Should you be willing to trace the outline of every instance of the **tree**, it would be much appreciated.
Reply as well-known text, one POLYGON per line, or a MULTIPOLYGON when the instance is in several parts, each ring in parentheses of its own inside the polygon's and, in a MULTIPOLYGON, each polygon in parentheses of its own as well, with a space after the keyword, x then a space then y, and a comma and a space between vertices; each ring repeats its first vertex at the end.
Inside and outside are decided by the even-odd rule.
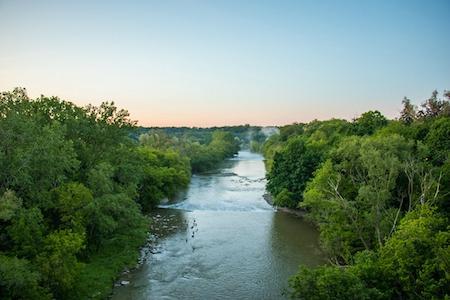
POLYGON ((239 144, 237 140, 233 137, 231 133, 223 131, 214 131, 212 135, 212 142, 207 146, 213 150, 216 154, 220 161, 227 157, 230 157, 237 153, 239 149, 239 144))
POLYGON ((22 206, 22 200, 16 196, 14 192, 10 190, 6 190, 0 198, 0 222, 3 221, 8 221, 12 219, 17 212, 22 206))
POLYGON ((1 153, 0 158, 0 190, 10 189, 15 191, 23 200, 25 206, 30 206, 38 204, 44 204, 48 198, 47 192, 60 184, 73 174, 79 164, 72 146, 72 142, 64 139, 64 128, 58 124, 41 126, 25 115, 20 115, 14 114, 5 119, 0 119, 0 138, 2 142, 0 146, 1 153))
POLYGON ((445 116, 450 116, 450 105, 448 94, 448 92, 444 92, 444 94, 448 99, 438 99, 438 94, 437 90, 434 90, 430 98, 425 101, 422 105, 422 109, 418 113, 421 118, 434 118, 442 115, 445 116))
POLYGON ((442 299, 450 293, 449 285, 450 281, 448 271, 450 268, 450 263, 447 258, 450 257, 450 235, 448 231, 448 221, 440 216, 433 208, 428 205, 421 205, 415 210, 407 214, 401 223, 397 231, 381 250, 380 257, 380 263, 395 287, 395 293, 401 297, 410 298, 415 298, 418 296, 422 298, 435 299, 442 299))
POLYGON ((37 258, 37 263, 44 280, 56 298, 64 298, 70 291, 74 283, 82 265, 77 259, 76 255, 84 248, 84 235, 79 233, 75 233, 68 229, 66 230, 60 230, 53 232, 46 236, 43 249, 37 258))
POLYGON ((86 218, 86 231, 89 250, 97 250, 107 241, 119 236, 133 236, 137 235, 140 236, 140 240, 144 240, 148 223, 141 213, 140 208, 137 203, 124 194, 107 194, 94 199, 86 208, 87 213, 86 218))
POLYGON ((397 135, 387 136, 357 137, 350 137, 343 140, 335 150, 331 152, 330 159, 324 163, 306 189, 302 206, 310 211, 312 219, 320 225, 321 239, 326 250, 337 263, 341 262, 350 263, 353 253, 365 249, 369 250, 375 247, 381 247, 395 224, 395 214, 399 206, 402 207, 402 199, 394 199, 394 193, 399 176, 403 171, 403 164, 414 147, 412 143, 397 135))
POLYGON ((431 151, 431 160, 437 165, 443 165, 450 157, 450 118, 441 118, 434 121, 424 141, 431 151))
MULTIPOLYGON (((0 267, 0 298, 25 299, 66 298, 71 292, 82 265, 79 259, 95 266, 95 256, 101 249, 98 244, 106 240, 120 240, 125 244, 130 243, 133 247, 125 247, 130 251, 137 251, 137 245, 144 242, 147 228, 143 223, 144 218, 139 206, 131 197, 137 198, 138 185, 142 177, 144 167, 136 151, 137 144, 129 138, 135 124, 129 117, 127 111, 118 109, 111 103, 104 103, 99 107, 82 108, 56 97, 40 97, 34 100, 28 97, 25 89, 16 89, 0 95, 0 251, 6 254, 0 267), (94 218, 98 215, 111 217, 122 229, 115 228, 111 232, 104 229, 110 225, 107 218, 94 218), (89 239, 88 251, 84 251, 86 234, 89 239), (98 201, 96 197, 111 195, 98 201), (43 287, 36 292, 35 285, 43 287), (29 291, 17 291, 13 289, 28 289, 29 291), (98 212, 96 208, 106 210, 98 212)), ((134 255, 122 256, 111 253, 112 266, 102 265, 106 270, 120 268, 134 260, 134 255)), ((107 279, 103 281, 109 286, 110 275, 102 273, 107 279)))
POLYGON ((52 299, 48 291, 44 288, 40 286, 40 275, 32 266, 29 261, 15 257, 10 257, 0 253, 0 294, 3 299, 7 300, 11 299, 38 299, 36 300, 52 299))
POLYGON ((61 186, 54 190, 55 198, 56 210, 59 217, 59 221, 56 228, 66 228, 78 233, 84 234, 86 225, 87 206, 94 201, 91 191, 82 184, 80 183, 68 183, 61 186))
POLYGON ((109 194, 113 193, 114 189, 114 181, 113 183, 114 170, 113 166, 107 162, 102 162, 97 165, 90 170, 88 174, 87 182, 88 186, 95 196, 101 196, 105 194, 109 194))
POLYGON ((44 237, 46 233, 46 228, 43 216, 39 208, 34 207, 29 209, 21 208, 16 215, 11 221, 11 225, 7 227, 8 234, 13 243, 11 252, 18 256, 33 259, 38 254, 43 245, 44 237))
POLYGON ((289 137, 303 134, 304 130, 305 124, 293 123, 295 124, 286 125, 280 128, 279 133, 280 138, 282 141, 286 141, 289 137))
POLYGON ((410 124, 416 119, 416 109, 415 107, 408 98, 404 97, 403 101, 402 99, 403 108, 401 112, 400 117, 399 119, 404 123, 409 125, 410 124))
POLYGON ((285 189, 292 193, 294 201, 298 202, 302 199, 302 195, 308 181, 319 164, 322 158, 322 152, 320 148, 314 145, 308 144, 305 138, 301 136, 289 139, 287 144, 283 150, 275 154, 273 165, 270 171, 267 175, 268 180, 267 187, 271 194, 277 197, 278 194, 285 189))
POLYGON ((371 135, 377 130, 387 125, 388 123, 387 119, 378 111, 369 111, 364 113, 358 118, 354 122, 355 130, 356 134, 361 135, 371 135))
POLYGON ((448 258, 450 254, 449 246, 450 238, 448 231, 448 220, 439 215, 434 208, 425 204, 419 206, 404 217, 398 229, 388 241, 376 252, 364 251, 357 254, 353 264, 344 268, 337 266, 324 266, 313 269, 303 268, 291 279, 290 284, 293 298, 304 299, 439 299, 445 299, 450 294, 449 275, 450 264, 448 258))
POLYGON ((298 273, 290 279, 290 286, 292 290, 291 297, 297 299, 325 300, 344 299, 353 299, 357 300, 364 299, 381 299, 382 295, 378 290, 367 288, 364 283, 359 277, 349 270, 342 268, 325 266, 314 269, 310 269, 302 267, 298 273))
POLYGON ((298 203, 295 199, 293 193, 289 192, 285 187, 282 191, 277 194, 274 200, 274 205, 283 207, 296 208, 298 203))
POLYGON ((161 200, 166 197, 170 198, 174 197, 179 190, 186 187, 189 181, 190 176, 189 165, 188 161, 180 156, 177 152, 171 151, 167 151, 165 152, 158 150, 145 147, 141 147, 139 150, 143 166, 143 176, 138 188, 139 192, 138 200, 143 209, 147 211, 158 205, 161 200))

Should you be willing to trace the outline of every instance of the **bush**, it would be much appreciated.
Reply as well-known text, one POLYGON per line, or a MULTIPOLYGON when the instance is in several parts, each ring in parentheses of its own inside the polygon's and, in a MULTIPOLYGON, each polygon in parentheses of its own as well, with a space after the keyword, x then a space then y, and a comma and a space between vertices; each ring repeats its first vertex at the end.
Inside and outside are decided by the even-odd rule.
POLYGON ((343 268, 327 266, 323 266, 315 269, 303 268, 290 280, 291 294, 291 298, 310 300, 327 300, 344 299, 349 300, 353 299, 357 300, 372 299, 380 299, 381 295, 376 289, 368 289, 360 278, 352 272, 343 268))
POLYGON ((279 193, 277 194, 274 201, 274 205, 283 207, 294 208, 297 206, 297 202, 294 198, 294 194, 290 192, 286 189, 284 189, 279 193))

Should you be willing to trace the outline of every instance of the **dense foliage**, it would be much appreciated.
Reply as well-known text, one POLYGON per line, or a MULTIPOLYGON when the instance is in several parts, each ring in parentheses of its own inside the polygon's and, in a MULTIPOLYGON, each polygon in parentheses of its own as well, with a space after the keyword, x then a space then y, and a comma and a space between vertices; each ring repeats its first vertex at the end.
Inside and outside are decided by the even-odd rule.
POLYGON ((139 248, 147 237, 148 221, 142 214, 156 205, 164 198, 172 197, 189 183, 191 168, 195 171, 208 168, 209 156, 213 156, 214 163, 236 153, 239 146, 230 133, 216 131, 207 145, 191 142, 188 149, 202 149, 197 152, 192 150, 189 156, 178 144, 175 148, 165 147, 146 141, 157 136, 142 137, 142 144, 132 138, 137 130, 127 111, 117 109, 113 103, 103 102, 99 107, 89 106, 83 108, 55 97, 40 97, 34 100, 29 98, 24 89, 0 93, 0 299, 66 299, 105 298, 109 292, 113 280, 120 270, 136 261, 139 248))
POLYGON ((178 140, 188 140, 202 144, 208 144, 211 142, 213 133, 219 131, 229 133, 241 144, 242 148, 249 148, 249 146, 252 141, 260 143, 264 142, 267 134, 263 128, 258 126, 252 126, 247 124, 245 125, 232 126, 212 127, 142 127, 136 131, 136 138, 143 134, 150 133, 157 133, 163 136, 169 136, 178 140))
POLYGON ((194 130, 197 134, 195 138, 190 134, 191 130, 186 130, 183 135, 170 133, 166 133, 166 130, 159 129, 150 131, 141 135, 139 139, 142 144, 152 148, 161 149, 177 152, 182 156, 188 158, 192 172, 202 172, 210 170, 218 166, 225 158, 230 157, 237 153, 240 148, 240 140, 228 131, 221 131, 217 130, 212 132, 208 130, 201 131, 203 135, 194 130))
POLYGON ((388 120, 377 111, 368 112, 351 122, 340 120, 316 121, 306 124, 294 124, 280 128, 280 134, 272 137, 263 145, 268 167, 268 189, 274 197, 275 205, 304 209, 308 218, 319 227, 322 247, 330 259, 330 265, 314 269, 304 268, 291 280, 292 297, 303 299, 389 299, 393 298, 432 299, 441 299, 450 295, 450 268, 449 202, 450 192, 450 93, 446 92, 441 100, 436 91, 418 110, 406 97, 403 101, 404 107, 398 120, 388 120))

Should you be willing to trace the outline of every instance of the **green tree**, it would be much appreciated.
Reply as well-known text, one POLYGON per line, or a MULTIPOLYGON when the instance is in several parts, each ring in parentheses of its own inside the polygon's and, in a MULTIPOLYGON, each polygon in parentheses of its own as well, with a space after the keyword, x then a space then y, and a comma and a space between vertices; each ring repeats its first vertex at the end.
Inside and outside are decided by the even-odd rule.
POLYGON ((355 130, 356 134, 361 135, 371 135, 377 130, 387 125, 389 121, 378 111, 369 111, 364 113, 358 118, 354 122, 355 130))
POLYGON ((183 158, 177 153, 173 151, 168 151, 164 152, 160 150, 153 149, 145 147, 141 147, 139 150, 143 164, 143 178, 139 185, 139 196, 138 200, 144 210, 148 210, 156 206, 165 197, 170 198, 174 197, 179 190, 186 187, 190 178, 189 164, 187 160, 183 158))
POLYGON ((146 228, 148 223, 141 213, 137 203, 124 194, 107 194, 97 198, 86 207, 87 212, 86 221, 86 230, 89 250, 97 250, 109 240, 111 240, 120 235, 139 236, 142 241, 145 236, 146 228))
POLYGON ((290 281, 290 287, 292 288, 291 297, 297 299, 325 300, 344 299, 353 299, 357 300, 364 299, 382 299, 381 293, 375 289, 368 289, 360 278, 352 272, 343 268, 325 266, 314 269, 302 268, 290 281))
POLYGON ((450 237, 448 224, 448 220, 440 216, 433 208, 428 205, 421 205, 415 210, 407 214, 400 224, 399 228, 392 237, 381 250, 380 257, 380 263, 395 290, 395 293, 401 298, 445 299, 450 293, 450 263, 449 259, 450 255, 450 237))
POLYGON ((39 208, 34 207, 34 208, 27 209, 23 208, 18 210, 18 212, 11 222, 7 229, 10 239, 13 241, 12 252, 20 257, 33 258, 38 254, 43 245, 44 237, 46 233, 46 228, 43 216, 39 208))
POLYGON ((71 290, 82 265, 77 259, 76 255, 84 248, 84 235, 79 233, 75 233, 70 230, 58 230, 47 235, 45 239, 44 246, 41 253, 37 256, 37 262, 44 281, 50 289, 55 297, 60 298, 64 298, 71 290))
POLYGON ((94 201, 91 191, 82 184, 80 183, 68 183, 61 186, 54 190, 54 192, 56 199, 56 208, 59 218, 59 224, 57 224, 59 228, 64 228, 71 229, 75 232, 84 234, 86 223, 87 206, 94 201))
POLYGON ((277 194, 274 200, 274 205, 284 207, 295 208, 297 205, 298 204, 294 197, 293 193, 289 192, 287 189, 283 189, 282 191, 277 194))
MULTIPOLYGON (((25 89, 16 89, 11 92, 0 93, 0 250, 9 260, 4 263, 9 268, 1 276, 1 298, 16 299, 65 298, 73 293, 75 279, 80 275, 81 260, 90 266, 89 271, 101 277, 102 289, 110 289, 112 277, 111 272, 116 273, 127 264, 134 263, 138 245, 144 242, 147 229, 139 206, 135 201, 138 197, 138 188, 143 178, 145 163, 136 149, 138 144, 131 139, 135 124, 125 110, 120 110, 111 103, 105 102, 98 107, 90 106, 83 108, 58 98, 42 96, 36 99, 29 99, 25 89), (102 255, 108 248, 99 246, 103 241, 117 249, 126 244, 125 251, 110 251, 108 263, 100 264, 102 255), (42 294, 34 294, 34 284, 46 288, 42 294), (28 288, 30 292, 14 291, 15 288, 28 288), (29 271, 30 276, 25 278, 25 270, 29 271)), ((174 161, 168 158, 166 163, 169 168, 174 161)), ((91 285, 84 283, 81 291, 91 285)))
POLYGON ((289 139, 282 151, 278 152, 274 155, 274 161, 271 169, 267 176, 268 180, 267 188, 276 198, 279 193, 285 189, 293 194, 293 200, 297 202, 302 199, 302 194, 306 186, 307 181, 311 178, 312 174, 319 164, 322 158, 322 153, 321 149, 314 145, 308 144, 305 138, 301 136, 289 139))
POLYGON ((40 275, 27 260, 14 257, 10 257, 0 253, 0 294, 1 298, 6 300, 19 299, 38 299, 36 300, 52 299, 48 291, 44 288, 40 286, 40 275))
POLYGON ((402 199, 395 199, 394 193, 399 176, 403 172, 405 163, 409 155, 413 150, 413 144, 398 135, 391 135, 387 136, 359 137, 350 137, 343 140, 340 144, 330 155, 331 159, 324 163, 308 186, 304 195, 304 200, 302 207, 307 208, 311 213, 310 217, 319 224, 321 231, 321 240, 328 253, 337 260, 348 262, 356 251, 382 246, 396 222, 395 214, 402 205, 402 199))
POLYGON ((106 162, 102 162, 97 165, 89 171, 87 179, 87 183, 90 190, 94 192, 94 196, 100 196, 105 194, 109 194, 113 193, 114 189, 114 184, 113 179, 114 173, 114 169, 110 163, 106 162))
POLYGON ((422 109, 417 114, 422 118, 434 118, 440 116, 450 116, 450 97, 448 96, 448 92, 444 92, 444 96, 448 99, 438 99, 438 91, 434 90, 430 98, 425 101, 422 105, 422 109))
POLYGON ((17 213, 18 209, 22 207, 22 200, 16 196, 14 192, 10 190, 6 190, 0 198, 0 222, 3 221, 9 221, 17 213))
POLYGON ((0 162, 1 169, 0 174, 0 179, 1 189, 13 189, 23 199, 26 206, 30 206, 39 202, 45 202, 47 197, 47 192, 63 182, 76 170, 78 163, 70 141, 64 140, 64 129, 59 125, 49 125, 41 127, 25 116, 12 116, 5 119, 0 119, 0 139, 2 140, 0 162))
POLYGON ((431 158, 434 163, 438 165, 443 165, 450 157, 450 122, 450 118, 441 118, 434 121, 424 141, 431 151, 431 158))
POLYGON ((377 252, 365 251, 358 253, 355 257, 354 264, 345 267, 335 266, 324 266, 313 269, 303 268, 291 279, 292 297, 300 299, 446 299, 450 292, 450 279, 449 275, 450 263, 448 259, 450 255, 450 235, 448 231, 448 220, 439 215, 434 208, 424 203, 409 213, 402 220, 398 229, 388 241, 377 252))
POLYGON ((411 124, 416 118, 416 109, 409 99, 405 97, 404 98, 402 102, 403 106, 403 108, 401 112, 399 120, 408 125, 411 124))

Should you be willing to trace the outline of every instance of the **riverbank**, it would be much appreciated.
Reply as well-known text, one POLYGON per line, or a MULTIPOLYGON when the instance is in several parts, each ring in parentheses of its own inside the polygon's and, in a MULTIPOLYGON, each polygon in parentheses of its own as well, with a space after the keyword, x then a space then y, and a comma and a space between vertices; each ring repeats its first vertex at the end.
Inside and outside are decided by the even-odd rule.
POLYGON ((207 174, 193 176, 187 193, 177 201, 172 201, 151 212, 149 216, 154 219, 151 229, 154 238, 150 250, 145 255, 143 265, 119 278, 129 284, 115 286, 112 300, 133 299, 138 300, 171 298, 176 299, 287 299, 288 279, 297 272, 299 265, 313 267, 326 263, 318 242, 318 233, 313 226, 296 215, 275 210, 261 197, 265 191, 265 170, 261 155, 241 150, 238 156, 226 161, 221 169, 207 174))
POLYGON ((135 268, 139 262, 140 250, 147 240, 148 234, 148 228, 142 228, 127 235, 123 235, 107 243, 94 255, 90 257, 89 261, 85 263, 75 284, 71 295, 68 299, 105 299, 111 296, 114 284, 124 271, 135 268))
POLYGON ((280 211, 296 215, 296 216, 304 218, 306 215, 306 211, 305 211, 301 209, 295 209, 291 208, 274 206, 274 202, 272 197, 269 193, 265 193, 263 196, 264 200, 278 211, 280 211))

